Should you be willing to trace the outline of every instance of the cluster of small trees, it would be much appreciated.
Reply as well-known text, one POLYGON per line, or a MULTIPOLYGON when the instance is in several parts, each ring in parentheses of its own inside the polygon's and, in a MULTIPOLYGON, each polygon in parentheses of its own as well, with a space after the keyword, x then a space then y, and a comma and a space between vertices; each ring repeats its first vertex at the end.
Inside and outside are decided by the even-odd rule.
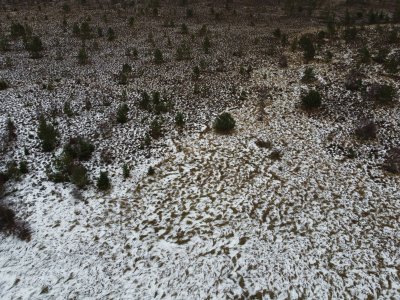
MULTIPOLYGON (((11 39, 16 40, 21 38, 24 44, 26 50, 30 53, 31 57, 36 59, 42 57, 42 51, 44 50, 44 46, 42 41, 38 35, 34 35, 32 29, 28 25, 24 25, 20 23, 12 23, 10 27, 10 35, 11 39)), ((3 35, 0 39, 0 50, 6 51, 9 50, 9 38, 3 35)))
POLYGON ((165 98, 161 99, 161 94, 157 91, 153 92, 151 98, 150 95, 145 91, 144 90, 141 94, 141 98, 139 102, 139 107, 142 109, 158 114, 165 113, 171 110, 173 106, 171 101, 165 98))

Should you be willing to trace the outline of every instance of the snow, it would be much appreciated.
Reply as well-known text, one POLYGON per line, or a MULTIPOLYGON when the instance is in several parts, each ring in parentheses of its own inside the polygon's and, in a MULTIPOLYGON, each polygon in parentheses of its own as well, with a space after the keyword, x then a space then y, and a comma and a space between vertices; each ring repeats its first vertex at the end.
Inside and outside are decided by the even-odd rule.
MULTIPOLYGON (((75 54, 78 41, 60 32, 56 33, 68 41, 63 62, 54 61, 52 49, 47 60, 32 61, 21 51, 13 51, 14 69, 0 69, 1 76, 11 81, 12 87, 0 93, 0 133, 5 133, 5 121, 9 115, 16 122, 18 139, 2 161, 1 168, 11 159, 28 161, 31 172, 19 181, 9 184, 5 199, 32 228, 32 239, 28 244, 11 236, 0 235, 0 299, 36 299, 40 298, 71 299, 211 299, 234 298, 285 299, 290 298, 335 299, 400 298, 399 266, 400 262, 400 180, 398 176, 386 173, 381 166, 388 149, 399 144, 399 107, 366 109, 380 125, 377 141, 361 142, 354 138, 354 127, 365 111, 360 108, 364 97, 361 92, 347 92, 342 85, 355 55, 353 49, 338 49, 337 58, 330 65, 320 60, 311 63, 318 80, 310 86, 300 82, 304 66, 300 65, 301 53, 288 53, 289 68, 279 69, 273 58, 260 55, 254 50, 238 62, 229 55, 230 46, 237 46, 234 39, 235 27, 225 37, 222 24, 213 37, 226 43, 228 49, 217 49, 214 58, 225 57, 227 72, 215 73, 216 61, 203 73, 201 84, 209 89, 209 96, 193 96, 193 82, 185 83, 192 66, 186 62, 171 62, 156 68, 152 66, 146 32, 136 33, 141 57, 137 62, 130 61, 138 75, 127 87, 130 121, 126 124, 116 124, 113 119, 124 88, 110 81, 120 69, 126 58, 114 54, 123 52, 128 36, 120 35, 116 49, 107 48, 106 41, 100 41, 100 54, 91 56, 92 65, 77 67, 75 54), (90 139, 96 147, 94 157, 86 164, 93 183, 102 169, 109 172, 113 188, 109 193, 99 193, 93 184, 78 197, 72 184, 55 184, 47 180, 46 167, 61 151, 61 146, 54 155, 41 152, 36 132, 39 114, 43 112, 49 116, 53 116, 64 142, 70 137, 81 135, 90 139), (143 150, 140 145, 154 115, 137 108, 142 89, 149 92, 157 90, 174 100, 175 110, 163 115, 165 136, 143 150), (298 108, 301 91, 316 87, 324 91, 324 106, 320 112, 305 112, 298 108), (237 126, 231 135, 220 135, 210 129, 215 116, 226 109, 234 116, 237 126), (187 125, 182 132, 174 127, 174 112, 182 110, 187 116, 187 125), (250 79, 246 80, 237 75, 239 66, 250 61, 254 69, 250 79), (266 97, 260 122, 257 91, 264 87, 272 97, 266 97), (66 100, 70 100, 76 116, 68 118, 60 112, 66 100), (130 164, 132 177, 123 180, 122 163, 130 164), (259 139, 272 142, 272 148, 259 148, 255 142, 259 139), (52 92, 40 86, 59 77, 52 92), (102 160, 101 151, 108 151, 113 158, 109 164, 102 160), (280 150, 283 158, 275 160, 269 156, 275 150, 280 150), (350 148, 359 153, 353 160, 345 156, 350 148), (93 107, 89 112, 84 109, 84 99, 90 99, 93 107), (238 100, 241 89, 249 92, 246 100, 238 100), (149 166, 155 167, 155 175, 147 175, 149 166), (29 69, 24 67, 26 60, 31 63, 29 69), (30 155, 24 155, 24 148, 29 149, 30 155), (42 70, 52 70, 46 77, 42 70), (110 105, 104 105, 104 99, 110 100, 110 105)), ((366 84, 379 80, 392 83, 399 89, 400 83, 377 74, 374 68, 362 65, 366 84)), ((253 29, 244 28, 241 34, 253 39, 253 29)), ((173 50, 165 54, 173 60, 173 50)))

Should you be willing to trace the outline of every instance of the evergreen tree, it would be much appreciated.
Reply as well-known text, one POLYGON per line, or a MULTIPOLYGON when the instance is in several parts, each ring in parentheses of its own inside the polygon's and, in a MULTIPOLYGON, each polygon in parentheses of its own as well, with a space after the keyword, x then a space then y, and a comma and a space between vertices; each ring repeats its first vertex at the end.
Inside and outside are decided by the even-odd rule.
POLYGON ((42 149, 44 152, 50 152, 54 150, 57 144, 59 135, 57 129, 52 125, 47 123, 43 116, 39 119, 38 136, 39 137, 41 141, 42 149))
POLYGON ((111 188, 111 184, 109 179, 108 177, 108 173, 104 171, 102 171, 101 170, 100 175, 97 181, 97 188, 101 191, 106 191, 110 189, 111 188))

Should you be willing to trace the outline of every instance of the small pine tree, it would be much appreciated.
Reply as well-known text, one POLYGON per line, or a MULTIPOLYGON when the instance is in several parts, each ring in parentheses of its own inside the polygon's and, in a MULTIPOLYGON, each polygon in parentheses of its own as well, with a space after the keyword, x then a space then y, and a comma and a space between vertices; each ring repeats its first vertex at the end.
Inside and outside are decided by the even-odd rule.
POLYGON ((203 41, 202 46, 205 54, 209 54, 209 50, 211 46, 211 44, 210 40, 208 36, 206 36, 203 41))
POLYGON ((128 114, 129 109, 127 105, 128 104, 124 104, 120 106, 117 112, 117 122, 121 124, 123 124, 127 122, 128 120, 127 114, 128 114))
POLYGON ((125 180, 126 179, 130 177, 130 169, 127 164, 124 164, 122 168, 123 172, 123 176, 125 180))
POLYGON ((110 27, 109 29, 108 27, 107 36, 107 40, 109 41, 113 41, 117 38, 116 37, 114 30, 110 27))
POLYGON ((106 191, 110 189, 111 188, 111 184, 110 181, 108 177, 108 172, 104 171, 102 171, 101 170, 100 175, 97 181, 97 188, 101 191, 106 191))
POLYGON ((86 40, 86 39, 90 39, 92 36, 92 29, 89 24, 89 23, 85 21, 81 25, 79 32, 81 39, 86 40))
POLYGON ((163 63, 164 59, 163 61, 163 55, 160 49, 155 49, 154 52, 154 61, 156 64, 160 64, 163 63))
POLYGON ((63 110, 65 115, 69 116, 67 117, 72 117, 74 114, 72 110, 70 101, 66 101, 64 104, 63 110))
POLYGON ((43 44, 41 40, 38 36, 34 36, 33 38, 26 42, 25 47, 30 53, 32 58, 39 58, 43 55, 41 55, 41 51, 44 49, 43 44))
POLYGON ((78 61, 80 65, 83 65, 88 63, 89 59, 86 49, 83 47, 79 50, 78 57, 78 61))
POLYGON ((77 187, 81 189, 88 185, 89 181, 87 173, 87 170, 82 164, 78 163, 76 164, 74 164, 71 168, 70 175, 70 179, 71 183, 75 184, 77 187))
POLYGON ((54 150, 57 144, 59 135, 57 129, 52 125, 47 123, 43 116, 39 119, 38 136, 40 138, 42 146, 42 150, 45 152, 50 152, 54 150))
POLYGON ((154 119, 151 124, 150 127, 150 136, 156 139, 162 136, 162 124, 156 119, 154 119))
POLYGON ((309 37, 305 36, 302 36, 299 41, 299 44, 302 49, 304 54, 303 55, 305 60, 308 61, 312 60, 314 58, 315 54, 315 49, 312 41, 309 37))
POLYGON ((189 32, 187 25, 183 23, 182 25, 181 23, 181 34, 188 34, 189 32))
POLYGON ((313 69, 314 68, 308 67, 307 67, 304 72, 303 75, 302 80, 301 78, 302 82, 307 83, 311 82, 315 80, 315 75, 313 69))
POLYGON ((178 112, 175 117, 175 120, 176 126, 181 127, 183 127, 185 123, 184 116, 182 112, 178 112))
POLYGON ((26 161, 20 161, 19 166, 19 172, 22 174, 27 174, 29 172, 28 165, 26 161))
POLYGON ((200 68, 197 66, 196 65, 193 69, 193 79, 198 80, 200 77, 200 68))
POLYGON ((139 103, 140 108, 145 110, 149 110, 151 108, 150 101, 150 97, 148 93, 144 91, 141 95, 141 99, 139 103))

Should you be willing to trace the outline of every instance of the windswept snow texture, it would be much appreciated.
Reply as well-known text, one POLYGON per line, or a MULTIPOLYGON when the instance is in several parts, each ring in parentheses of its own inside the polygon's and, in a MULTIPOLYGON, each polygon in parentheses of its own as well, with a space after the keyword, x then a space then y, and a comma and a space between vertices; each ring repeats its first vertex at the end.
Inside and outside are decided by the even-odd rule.
MULTIPOLYGON (((162 19, 138 23, 133 32, 120 31, 127 26, 126 18, 113 27, 119 35, 114 48, 103 38, 91 53, 89 66, 79 66, 76 58, 81 42, 57 25, 50 39, 46 38, 46 56, 37 60, 30 59, 22 45, 14 44, 10 54, 14 67, 0 70, 3 78, 10 82, 10 88, 0 92, 0 136, 4 135, 6 118, 10 115, 17 127, 17 140, 4 159, 27 160, 31 171, 18 182, 8 184, 5 200, 32 229, 32 241, 23 242, 12 236, 0 235, 0 299, 349 299, 400 299, 400 177, 385 172, 381 166, 389 149, 400 145, 399 94, 391 107, 375 107, 373 103, 365 102, 361 91, 349 92, 344 87, 345 76, 353 66, 358 52, 341 42, 330 42, 321 47, 315 60, 308 65, 314 68, 317 80, 310 86, 300 83, 303 72, 302 53, 279 48, 288 58, 289 68, 279 68, 277 54, 266 55, 271 27, 250 25, 236 22, 233 14, 231 23, 211 23, 212 56, 205 55, 201 49, 202 38, 193 45, 194 60, 189 62, 175 62, 175 51, 182 38, 178 28, 163 28, 162 19), (80 195, 71 184, 56 184, 49 181, 45 173, 46 167, 61 151, 61 145, 70 138, 78 135, 88 138, 95 146, 94 158, 84 164, 88 169, 92 184, 80 195), (165 136, 148 147, 139 147, 155 115, 138 108, 139 90, 157 91, 173 100, 174 110, 163 115, 165 136), (56 123, 62 138, 56 153, 46 154, 41 151, 37 134, 38 116, 41 112, 56 123), (136 76, 123 88, 114 81, 125 60, 125 47, 138 45, 139 60, 129 60, 136 76), (325 97, 320 112, 303 112, 298 106, 301 90, 318 88, 325 97), (237 126, 231 135, 219 135, 209 128, 215 116, 227 109, 234 116, 237 126), (378 124, 378 139, 371 141, 359 141, 354 135, 354 129, 365 114, 378 124), (167 45, 166 31, 175 45, 163 48, 166 61, 161 67, 153 64, 153 49, 146 40, 153 31, 158 45, 167 45), (108 170, 113 188, 109 194, 99 193, 94 184, 100 170, 108 170), (199 64, 203 57, 207 64, 199 80, 200 94, 194 94, 195 81, 191 79, 193 66, 199 64), (129 106, 129 123, 116 125, 115 112, 123 102, 129 106), (185 113, 187 124, 181 133, 175 126, 174 117, 178 110, 185 113), (65 101, 70 101, 75 116, 68 118, 61 112, 65 101), (131 178, 123 180, 122 163, 131 165, 131 178), (322 55, 328 50, 336 51, 334 59, 327 63, 322 55), (253 66, 248 76, 238 74, 241 67, 253 66), (108 152, 111 162, 108 166, 101 157, 104 151, 108 152), (84 108, 86 99, 90 99, 92 106, 90 112, 84 108), (243 46, 243 56, 231 54, 243 46), (147 175, 149 166, 154 166, 155 175, 147 175), (62 52, 64 60, 57 60, 56 50, 62 52), (247 91, 245 99, 238 97, 242 91, 247 91), (260 36, 260 44, 253 42, 260 36)), ((382 66, 360 65, 364 74, 363 82, 367 87, 377 81, 390 83, 399 91, 400 81, 381 74, 382 66)), ((92 15, 93 27, 103 15, 103 11, 92 15)), ((198 33, 202 24, 191 25, 191 32, 198 33)), ((69 26, 80 19, 71 12, 69 26)), ((3 65, 7 55, 0 55, 3 65)), ((186 22, 184 16, 176 24, 186 22)), ((36 22, 46 27, 48 22, 36 22)))
MULTIPOLYGON (((0 293, 2 299, 67 298, 204 299, 208 297, 214 299, 256 296, 260 298, 368 298, 396 298, 399 294, 399 232, 400 198, 398 177, 385 175, 379 168, 367 168, 361 159, 347 160, 333 156, 326 150, 325 136, 333 125, 327 121, 310 117, 296 109, 293 101, 283 93, 266 106, 265 122, 258 121, 256 109, 239 109, 233 112, 239 126, 233 135, 223 136, 207 131, 167 142, 170 152, 157 163, 155 176, 139 175, 126 183, 114 178, 114 191, 106 197, 88 193, 88 204, 73 199, 66 188, 31 177, 18 184, 13 197, 23 199, 21 205, 28 211, 27 218, 34 231, 31 243, 20 242, 11 237, 2 237, 0 245, 0 293), (272 149, 258 148, 255 143, 256 139, 271 140, 273 145, 272 149), (282 160, 274 160, 269 156, 273 150, 281 150, 282 160)), ((146 173, 138 169, 135 174, 146 173)))

